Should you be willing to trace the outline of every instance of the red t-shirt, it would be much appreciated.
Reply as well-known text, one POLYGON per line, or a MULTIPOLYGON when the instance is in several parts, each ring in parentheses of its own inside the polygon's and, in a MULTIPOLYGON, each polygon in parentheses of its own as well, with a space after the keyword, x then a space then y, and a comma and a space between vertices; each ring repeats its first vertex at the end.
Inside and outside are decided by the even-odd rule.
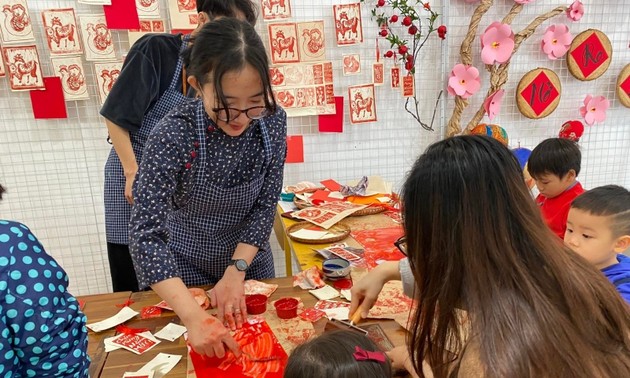
POLYGON ((540 207, 544 219, 551 230, 562 239, 564 239, 568 214, 571 204, 574 199, 585 191, 579 182, 575 182, 577 183, 556 197, 552 198, 548 198, 540 194, 537 196, 536 201, 540 207))

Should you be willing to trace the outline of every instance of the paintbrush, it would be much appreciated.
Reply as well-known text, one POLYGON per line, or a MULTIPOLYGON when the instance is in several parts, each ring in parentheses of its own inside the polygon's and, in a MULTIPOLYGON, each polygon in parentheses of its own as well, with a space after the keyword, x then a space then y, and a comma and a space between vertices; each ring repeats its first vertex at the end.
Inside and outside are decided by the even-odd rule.
POLYGON ((353 325, 357 325, 362 319, 361 314, 359 309, 357 309, 354 314, 350 317, 349 324, 355 326, 353 325))

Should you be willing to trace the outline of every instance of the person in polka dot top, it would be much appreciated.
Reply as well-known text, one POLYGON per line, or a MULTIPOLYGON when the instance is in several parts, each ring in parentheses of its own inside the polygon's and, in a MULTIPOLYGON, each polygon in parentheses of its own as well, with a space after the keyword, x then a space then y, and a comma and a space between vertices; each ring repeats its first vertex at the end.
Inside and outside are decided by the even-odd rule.
MULTIPOLYGON (((87 354, 88 334, 86 326, 86 316, 81 312, 77 299, 67 291, 68 275, 46 251, 27 226, 15 221, 0 220, 0 377, 28 377, 43 376, 66 377, 87 377, 90 360, 87 354)), ((0 200, 5 189, 0 184, 0 200)))

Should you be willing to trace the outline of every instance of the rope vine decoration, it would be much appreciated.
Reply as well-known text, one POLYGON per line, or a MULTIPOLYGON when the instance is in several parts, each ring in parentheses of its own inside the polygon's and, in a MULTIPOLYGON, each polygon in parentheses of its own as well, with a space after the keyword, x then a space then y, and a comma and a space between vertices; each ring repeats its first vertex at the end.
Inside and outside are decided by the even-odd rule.
MULTIPOLYGON (((471 18, 468 31, 464 39, 460 48, 460 54, 461 62, 466 65, 472 65, 471 47, 476 36, 478 27, 481 19, 486 12, 490 9, 493 4, 493 0, 482 0, 475 10, 471 18)), ((567 11, 567 6, 558 6, 552 10, 537 17, 533 20, 522 30, 514 35, 514 41, 515 43, 512 52, 512 56, 517 52, 521 44, 534 33, 539 26, 545 21, 567 11)), ((486 65, 486 69, 490 74, 490 86, 487 92, 486 98, 497 91, 501 89, 508 79, 508 71, 511 59, 504 63, 496 65, 486 65)), ((453 112, 447 126, 447 136, 450 137, 461 133, 461 116, 464 110, 469 104, 468 100, 456 95, 453 112)), ((477 126, 485 113, 483 103, 478 110, 468 123, 463 132, 467 133, 477 126)), ((523 4, 515 3, 507 15, 503 18, 502 23, 510 25, 523 8, 523 4)))

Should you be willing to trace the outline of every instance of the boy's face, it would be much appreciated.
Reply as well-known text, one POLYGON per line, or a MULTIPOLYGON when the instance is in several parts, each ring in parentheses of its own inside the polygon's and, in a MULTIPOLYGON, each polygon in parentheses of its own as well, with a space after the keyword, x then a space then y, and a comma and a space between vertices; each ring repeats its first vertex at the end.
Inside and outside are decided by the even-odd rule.
POLYGON ((612 233, 609 216, 598 216, 594 215, 589 212, 574 208, 571 208, 568 214, 567 223, 564 239, 564 243, 575 252, 583 257, 599 269, 602 269, 617 263, 616 254, 624 251, 627 246, 623 241, 630 236, 624 236, 615 238, 612 233))
POLYGON ((575 181, 576 176, 575 171, 571 170, 565 176, 561 178, 551 173, 546 173, 540 176, 535 178, 535 182, 539 192, 547 198, 553 198, 558 196, 571 186, 575 181))

